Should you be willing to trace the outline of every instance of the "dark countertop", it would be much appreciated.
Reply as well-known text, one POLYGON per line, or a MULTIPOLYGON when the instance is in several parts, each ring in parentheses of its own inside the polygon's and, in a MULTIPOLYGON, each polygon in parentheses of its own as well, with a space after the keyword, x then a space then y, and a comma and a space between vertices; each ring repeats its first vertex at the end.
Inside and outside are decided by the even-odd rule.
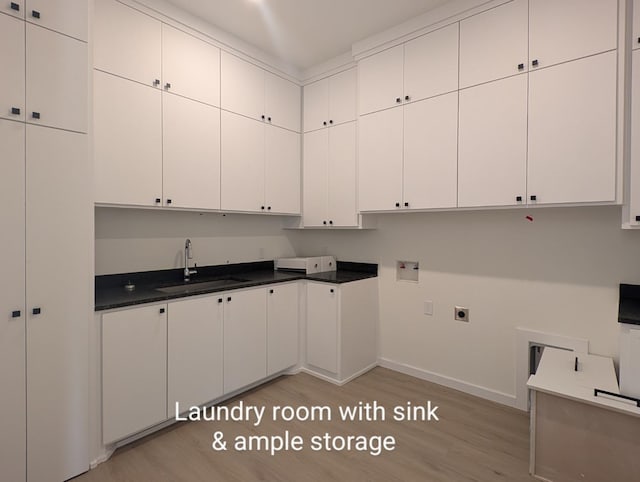
POLYGON ((198 274, 192 275, 191 282, 183 282, 183 269, 178 269, 96 276, 95 281, 95 311, 100 311, 153 302, 164 301, 197 295, 252 287, 297 280, 308 280, 340 284, 361 280, 377 276, 377 264, 337 262, 337 271, 316 273, 307 275, 303 273, 284 271, 274 271, 273 261, 245 263, 228 265, 197 267, 198 274), (221 287, 198 288, 197 284, 209 281, 234 278, 221 287), (156 289, 168 286, 184 286, 186 290, 176 293, 164 293, 156 289), (124 285, 130 282, 136 285, 132 292, 125 290, 124 285))

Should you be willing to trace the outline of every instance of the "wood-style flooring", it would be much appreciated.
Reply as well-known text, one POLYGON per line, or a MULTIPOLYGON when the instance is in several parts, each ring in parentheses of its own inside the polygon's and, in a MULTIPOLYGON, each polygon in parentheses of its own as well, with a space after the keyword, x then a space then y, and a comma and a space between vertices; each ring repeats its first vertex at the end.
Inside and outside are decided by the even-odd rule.
POLYGON ((75 482, 245 481, 261 481, 397 481, 456 482, 533 481, 528 474, 529 420, 526 413, 383 368, 377 368, 341 387, 336 386, 306 374, 281 377, 225 403, 230 406, 239 404, 266 406, 265 416, 258 428, 251 422, 181 422, 118 450, 111 459, 91 471, 76 478, 75 482), (396 450, 375 456, 359 451, 312 451, 309 446, 312 435, 392 435, 396 442, 396 450), (272 456, 268 451, 237 452, 232 448, 235 436, 266 435, 283 435, 286 430, 304 438, 305 448, 301 451, 280 452, 272 456), (334 417, 330 422, 271 421, 271 409, 277 406, 331 406, 334 417), (357 405, 360 401, 384 405, 387 417, 385 421, 342 422, 339 418, 338 405, 357 405), (394 406, 423 405, 428 401, 439 407, 436 412, 439 421, 396 422, 392 418, 394 406), (228 451, 214 451, 211 447, 215 431, 222 431, 228 444, 228 451))

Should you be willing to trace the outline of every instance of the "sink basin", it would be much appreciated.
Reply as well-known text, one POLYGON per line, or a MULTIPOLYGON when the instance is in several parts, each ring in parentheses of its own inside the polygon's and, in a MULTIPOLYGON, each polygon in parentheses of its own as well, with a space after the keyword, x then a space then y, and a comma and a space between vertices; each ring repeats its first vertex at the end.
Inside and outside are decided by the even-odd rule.
POLYGON ((167 294, 185 294, 206 291, 210 289, 224 288, 241 283, 249 281, 249 280, 237 278, 227 278, 225 279, 221 279, 199 282, 192 282, 178 285, 159 288, 156 288, 157 291, 167 294))

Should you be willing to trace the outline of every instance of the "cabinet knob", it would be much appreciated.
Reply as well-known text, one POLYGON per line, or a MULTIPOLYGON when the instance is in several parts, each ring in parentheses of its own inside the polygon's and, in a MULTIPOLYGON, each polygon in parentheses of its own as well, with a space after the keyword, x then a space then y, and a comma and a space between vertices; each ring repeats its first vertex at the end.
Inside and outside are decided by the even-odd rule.
POLYGON ((232 299, 232 297, 230 296, 228 297, 227 298, 227 302, 230 302, 232 299))
POLYGON ((407 202, 405 202, 404 205, 405 207, 409 207, 409 203, 407 202))
POLYGON ((330 293, 334 293, 334 289, 332 287, 330 290, 330 293))
POLYGON ((171 84, 170 83, 166 83, 165 85, 165 89, 167 89, 167 90, 171 88, 171 84))
POLYGON ((20 5, 14 2, 11 2, 10 7, 11 9, 15 11, 19 11, 20 9, 20 5))
POLYGON ((268 122, 271 122, 273 120, 271 119, 273 118, 269 117, 267 118, 268 122))
POLYGON ((329 120, 329 124, 333 124, 333 120, 329 120))
POLYGON ((325 219, 323 222, 323 225, 327 225, 327 221, 325 219))
POLYGON ((19 310, 14 310, 13 312, 12 310, 11 317, 14 318, 19 318, 21 315, 21 311, 19 310))
POLYGON ((329 222, 330 225, 333 225, 333 221, 331 219, 329 222))
POLYGON ((167 199, 166 202, 168 204, 172 204, 172 199, 167 199))
POLYGON ((218 301, 219 304, 223 302, 223 299, 221 298, 219 298, 218 301))
POLYGON ((272 290, 271 288, 269 291, 270 294, 273 294, 274 292, 273 288, 272 290))
POLYGON ((538 59, 534 59, 532 62, 533 67, 534 66, 538 66, 539 64, 539 63, 538 59))
POLYGON ((517 67, 519 71, 520 70, 524 70, 524 63, 519 63, 517 67))
POLYGON ((537 196, 535 195, 531 195, 530 198, 531 201, 537 201, 537 196))
POLYGON ((267 209, 268 210, 270 211, 272 209, 271 206, 268 206, 267 209))
POLYGON ((32 118, 35 119, 40 119, 40 113, 38 112, 32 112, 32 118))
POLYGON ((159 79, 155 79, 153 82, 154 87, 155 86, 159 86, 160 85, 160 81, 159 79))
POLYGON ((155 203, 157 204, 161 203, 161 198, 155 198, 155 203))
POLYGON ((32 10, 32 17, 38 19, 40 18, 40 12, 35 10, 32 10))
POLYGON ((265 206, 261 206, 261 210, 265 210, 265 206))
POLYGON ((160 314, 164 314, 166 310, 164 309, 166 308, 160 308, 159 311, 160 314))
POLYGON ((327 124, 327 122, 325 121, 323 121, 323 125, 326 126, 327 124))
POLYGON ((400 207, 400 203, 398 202, 396 202, 395 205, 396 207, 400 207))
POLYGON ((516 201, 518 202, 522 202, 522 196, 516 196, 516 201))
POLYGON ((37 315, 41 314, 41 308, 39 307, 37 307, 32 309, 32 313, 33 315, 37 315))
POLYGON ((264 120, 265 120, 266 115, 265 117, 265 115, 261 115, 261 119, 264 120))
POLYGON ((403 100, 399 97, 396 98, 396 103, 401 103, 402 101, 403 100))
POLYGON ((404 101, 408 101, 410 100, 410 96, 408 95, 406 95, 404 99, 406 100, 404 101))
POLYGON ((12 107, 11 110, 11 114, 16 115, 20 115, 21 112, 20 108, 12 107))

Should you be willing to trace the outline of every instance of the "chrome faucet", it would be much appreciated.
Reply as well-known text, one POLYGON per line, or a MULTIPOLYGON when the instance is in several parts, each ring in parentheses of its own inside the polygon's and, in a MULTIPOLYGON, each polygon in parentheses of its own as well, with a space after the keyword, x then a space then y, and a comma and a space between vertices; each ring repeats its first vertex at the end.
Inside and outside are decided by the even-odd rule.
POLYGON ((190 281, 190 276, 197 273, 197 269, 189 269, 188 260, 192 258, 191 243, 191 239, 186 239, 184 249, 184 260, 185 264, 184 273, 184 281, 186 282, 190 281))

